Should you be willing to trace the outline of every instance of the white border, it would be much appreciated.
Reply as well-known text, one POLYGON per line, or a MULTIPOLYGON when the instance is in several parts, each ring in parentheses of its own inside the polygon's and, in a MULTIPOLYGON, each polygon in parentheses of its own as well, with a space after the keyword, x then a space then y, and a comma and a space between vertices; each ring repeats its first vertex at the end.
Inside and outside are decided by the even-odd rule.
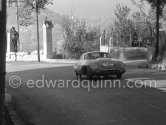
POLYGON ((2 11, 2 0, 0 0, 0 11, 2 11))

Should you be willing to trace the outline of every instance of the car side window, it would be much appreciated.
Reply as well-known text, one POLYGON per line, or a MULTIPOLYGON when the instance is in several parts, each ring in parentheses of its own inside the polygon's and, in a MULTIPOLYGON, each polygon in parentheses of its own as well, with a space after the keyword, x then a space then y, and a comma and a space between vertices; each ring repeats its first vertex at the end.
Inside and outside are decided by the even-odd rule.
POLYGON ((84 59, 91 59, 91 54, 86 54, 85 56, 84 54, 84 59))

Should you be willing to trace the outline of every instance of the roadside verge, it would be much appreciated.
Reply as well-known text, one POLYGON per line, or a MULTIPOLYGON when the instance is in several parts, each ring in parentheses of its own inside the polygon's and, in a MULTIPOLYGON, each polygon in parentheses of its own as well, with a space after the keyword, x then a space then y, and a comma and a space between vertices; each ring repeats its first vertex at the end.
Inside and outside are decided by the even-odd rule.
POLYGON ((6 89, 5 98, 5 112, 7 116, 6 120, 9 120, 7 121, 6 122, 7 125, 10 123, 10 125, 26 125, 24 123, 19 116, 16 111, 12 100, 12 95, 7 92, 7 91, 6 89))

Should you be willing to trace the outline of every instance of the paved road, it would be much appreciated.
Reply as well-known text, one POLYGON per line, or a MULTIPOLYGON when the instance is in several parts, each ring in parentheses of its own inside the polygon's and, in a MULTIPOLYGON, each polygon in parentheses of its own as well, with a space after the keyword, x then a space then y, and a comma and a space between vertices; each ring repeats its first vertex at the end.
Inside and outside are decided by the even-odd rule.
MULTIPOLYGON (((73 83, 74 87, 70 82, 67 87, 67 80, 75 80, 75 75, 72 69, 72 66, 65 65, 51 64, 40 64, 40 66, 36 66, 38 64, 30 65, 29 69, 23 67, 29 66, 26 64, 21 64, 21 66, 15 64, 7 64, 7 68, 8 72, 6 81, 8 90, 14 97, 14 100, 16 104, 16 108, 19 114, 26 122, 33 123, 36 125, 166 125, 166 94, 164 90, 166 86, 166 72, 156 71, 141 69, 132 69, 128 70, 124 77, 121 81, 120 87, 118 86, 110 88, 110 86, 105 87, 101 86, 101 81, 104 80, 100 78, 94 78, 94 82, 93 85, 97 85, 99 80, 99 86, 94 86, 97 88, 92 88, 92 82, 89 91, 87 87, 88 83, 84 83, 84 87, 83 84, 80 87, 76 86, 80 83, 73 83), (147 79, 154 80, 158 80, 156 88, 142 87, 138 86, 135 82, 130 82, 130 87, 126 85, 128 81, 133 79, 138 81, 138 79, 143 81, 147 79), (9 79, 13 76, 19 76, 22 80, 19 88, 11 88, 9 84, 9 79), (57 83, 55 86, 49 87, 46 83, 51 80, 57 83), (46 80, 43 84, 42 80, 46 80), (64 84, 62 80, 66 80, 64 84), (132 87, 136 85, 138 87, 132 87)), ((105 80, 109 80, 114 81, 118 79, 112 77, 110 78, 103 78, 105 80)), ((16 79, 14 81, 16 84, 16 79)))

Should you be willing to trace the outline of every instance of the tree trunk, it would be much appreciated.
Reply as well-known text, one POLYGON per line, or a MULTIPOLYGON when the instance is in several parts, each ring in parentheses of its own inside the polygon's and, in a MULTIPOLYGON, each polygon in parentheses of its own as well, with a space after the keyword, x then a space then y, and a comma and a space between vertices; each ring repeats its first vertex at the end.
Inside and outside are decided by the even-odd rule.
POLYGON ((0 125, 4 125, 4 108, 5 92, 5 82, 6 66, 6 0, 0 0, 0 34, 1 32, 0 39, 0 125))
POLYGON ((104 29, 103 34, 103 36, 104 46, 106 45, 106 41, 105 38, 106 34, 105 36, 106 32, 104 29))
POLYGON ((160 2, 161 1, 157 0, 156 14, 156 46, 155 55, 155 59, 157 59, 159 55, 159 12, 160 6, 160 2))

